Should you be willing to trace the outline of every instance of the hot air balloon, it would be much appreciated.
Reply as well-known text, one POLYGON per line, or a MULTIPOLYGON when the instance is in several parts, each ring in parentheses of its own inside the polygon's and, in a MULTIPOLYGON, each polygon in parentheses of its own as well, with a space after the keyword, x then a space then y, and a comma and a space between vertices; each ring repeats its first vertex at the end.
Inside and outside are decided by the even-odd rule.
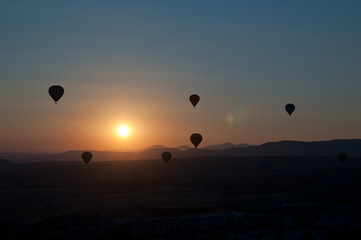
POLYGON ((63 96, 64 92, 64 88, 58 85, 54 85, 50 87, 48 91, 49 93, 49 94, 55 102, 56 104, 58 100, 63 96))
POLYGON ((161 155, 162 160, 165 162, 166 165, 171 159, 172 157, 172 154, 169 152, 163 152, 161 155))
POLYGON ((197 148, 199 144, 200 144, 202 140, 202 136, 198 133, 195 133, 191 135, 190 139, 195 148, 197 148))
POLYGON ((345 153, 339 153, 338 156, 339 161, 342 163, 344 163, 347 159, 348 155, 345 153))
POLYGON ((189 98, 189 99, 193 106, 195 109, 195 107, 199 101, 200 99, 200 97, 198 95, 194 94, 192 94, 189 98))
POLYGON ((285 108, 285 109, 289 115, 290 117, 293 112, 294 112, 295 108, 295 105, 290 103, 286 105, 285 108))
POLYGON ((90 152, 83 152, 81 158, 82 156, 83 161, 87 164, 89 163, 92 158, 92 153, 90 152))

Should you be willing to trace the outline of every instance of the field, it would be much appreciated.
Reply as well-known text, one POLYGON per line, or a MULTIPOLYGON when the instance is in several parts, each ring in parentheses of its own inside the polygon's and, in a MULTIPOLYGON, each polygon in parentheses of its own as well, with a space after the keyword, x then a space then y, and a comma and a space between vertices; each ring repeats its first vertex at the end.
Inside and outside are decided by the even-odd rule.
POLYGON ((361 158, 350 158, 342 165, 336 158, 311 156, 305 157, 211 157, 172 159, 167 166, 161 160, 111 161, 94 161, 86 165, 82 162, 65 162, 14 164, 0 169, 0 223, 1 239, 25 239, 31 235, 41 239, 113 239, 145 239, 332 239, 358 239, 361 235, 361 158))

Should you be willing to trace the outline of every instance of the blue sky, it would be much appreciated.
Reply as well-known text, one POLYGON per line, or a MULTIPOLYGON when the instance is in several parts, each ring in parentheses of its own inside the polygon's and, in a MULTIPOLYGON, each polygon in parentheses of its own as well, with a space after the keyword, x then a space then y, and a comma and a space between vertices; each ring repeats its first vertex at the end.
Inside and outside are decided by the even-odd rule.
POLYGON ((33 151, 59 151, 71 148, 82 148, 117 149, 114 144, 98 146, 96 142, 83 141, 76 130, 70 130, 82 126, 88 133, 92 128, 87 119, 97 115, 93 129, 109 120, 110 125, 123 120, 147 133, 135 135, 129 148, 138 148, 153 144, 175 145, 190 144, 184 134, 195 132, 204 132, 206 145, 227 142, 256 144, 284 139, 307 140, 318 140, 338 138, 359 138, 361 130, 360 92, 361 60, 361 1, 180 1, 1 1, 0 6, 0 109, 2 113, 1 133, 7 140, 0 145, 0 151, 20 150, 33 151), (47 95, 47 88, 54 84, 63 85, 66 90, 63 101, 63 106, 54 112, 47 95), (187 99, 191 93, 198 93, 202 98, 196 111, 189 111, 187 99), (54 145, 47 145, 48 139, 63 134, 52 129, 62 129, 67 121, 69 134, 54 145), (296 104, 296 110, 290 121, 284 110, 284 105, 290 102, 296 104), (29 141, 42 132, 38 142, 29 141), (68 146, 69 139, 78 139, 68 146), (141 119, 148 119, 147 124, 141 119))

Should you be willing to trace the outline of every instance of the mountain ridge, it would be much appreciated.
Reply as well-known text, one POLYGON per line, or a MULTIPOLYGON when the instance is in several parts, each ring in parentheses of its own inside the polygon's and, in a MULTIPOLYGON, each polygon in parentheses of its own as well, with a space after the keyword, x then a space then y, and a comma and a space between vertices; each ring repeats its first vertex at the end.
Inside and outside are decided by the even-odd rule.
MULTIPOLYGON (((220 157, 238 156, 236 157, 257 156, 337 156, 338 153, 345 152, 351 157, 361 157, 361 139, 336 139, 325 141, 314 141, 308 142, 304 141, 286 140, 275 142, 270 142, 255 146, 241 147, 237 146, 220 150, 204 148, 191 149, 183 151, 176 148, 151 148, 143 151, 129 152, 92 151, 93 155, 93 160, 109 161, 126 160, 133 160, 156 159, 160 158, 161 153, 165 151, 170 151, 174 158, 205 157, 211 157, 215 156, 220 157)), ((74 150, 61 153, 41 154, 31 154, 27 155, 24 153, 20 154, 0 153, 0 158, 6 159, 15 163, 37 162, 50 161, 48 162, 59 161, 79 161, 82 150, 74 150)), ((230 146, 235 144, 225 143, 224 146, 230 146)), ((218 145, 212 145, 222 147, 222 144, 218 145)), ((152 145, 155 146, 162 146, 160 145, 152 145)))

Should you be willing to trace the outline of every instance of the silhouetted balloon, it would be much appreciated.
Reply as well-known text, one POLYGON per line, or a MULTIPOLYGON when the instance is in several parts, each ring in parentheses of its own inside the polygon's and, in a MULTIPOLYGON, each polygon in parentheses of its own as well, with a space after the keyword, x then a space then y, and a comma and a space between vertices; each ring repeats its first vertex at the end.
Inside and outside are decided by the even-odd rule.
POLYGON ((195 109, 195 107, 199 101, 200 99, 200 97, 198 95, 194 94, 192 94, 189 98, 189 99, 193 106, 195 109))
POLYGON ((166 164, 171 160, 172 156, 173 155, 169 152, 163 152, 161 155, 161 157, 165 163, 166 164))
POLYGON ((85 163, 88 164, 92 158, 92 153, 90 152, 83 152, 82 154, 82 158, 85 163))
POLYGON ((295 108, 295 105, 290 103, 286 105, 285 108, 285 109, 289 115, 290 117, 293 112, 294 112, 295 108))
POLYGON ((347 160, 348 155, 345 153, 340 153, 338 154, 338 158, 342 164, 343 163, 347 160))
POLYGON ((191 135, 190 139, 195 148, 197 148, 199 144, 200 144, 202 140, 202 136, 198 133, 195 133, 191 135))
POLYGON ((51 86, 48 91, 50 95, 55 102, 56 104, 58 100, 63 96, 64 92, 64 88, 58 85, 53 85, 55 86, 51 86))

